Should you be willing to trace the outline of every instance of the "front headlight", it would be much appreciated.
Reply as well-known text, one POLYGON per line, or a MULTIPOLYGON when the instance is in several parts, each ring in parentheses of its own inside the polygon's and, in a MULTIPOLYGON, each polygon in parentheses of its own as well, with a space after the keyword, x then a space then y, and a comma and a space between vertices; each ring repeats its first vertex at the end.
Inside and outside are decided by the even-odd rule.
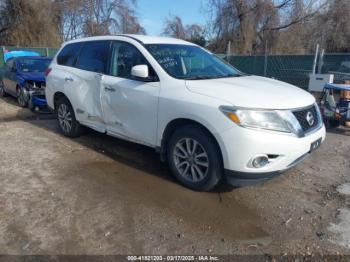
POLYGON ((280 132, 291 133, 296 133, 297 131, 293 126, 292 119, 291 121, 288 112, 284 112, 276 110, 266 110, 252 109, 224 107, 220 107, 220 110, 230 119, 237 124, 244 127, 262 129, 271 130, 280 132))

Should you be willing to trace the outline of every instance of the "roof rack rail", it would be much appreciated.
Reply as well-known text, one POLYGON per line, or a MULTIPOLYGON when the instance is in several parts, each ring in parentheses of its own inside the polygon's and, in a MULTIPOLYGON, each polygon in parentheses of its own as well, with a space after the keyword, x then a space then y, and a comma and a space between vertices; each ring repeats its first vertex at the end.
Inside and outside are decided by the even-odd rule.
POLYGON ((130 38, 136 41, 142 45, 144 45, 144 43, 140 40, 132 36, 124 34, 117 34, 113 36, 121 36, 130 38))

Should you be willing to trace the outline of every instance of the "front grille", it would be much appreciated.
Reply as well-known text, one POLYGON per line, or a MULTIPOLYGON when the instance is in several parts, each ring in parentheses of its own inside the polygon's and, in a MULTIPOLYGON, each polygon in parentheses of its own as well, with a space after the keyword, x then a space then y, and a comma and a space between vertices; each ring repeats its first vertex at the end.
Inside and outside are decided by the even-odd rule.
POLYGON ((31 86, 31 88, 33 88, 35 83, 35 88, 33 89, 38 89, 45 88, 46 83, 44 82, 46 81, 27 81, 31 86))
POLYGON ((293 112, 294 115, 298 121, 304 132, 305 133, 310 131, 318 127, 320 123, 320 119, 315 105, 313 105, 305 109, 294 111, 293 112), (310 117, 312 117, 314 121, 312 122, 314 123, 310 122, 310 117))
POLYGON ((34 96, 40 99, 45 99, 46 98, 45 95, 39 94, 34 96))

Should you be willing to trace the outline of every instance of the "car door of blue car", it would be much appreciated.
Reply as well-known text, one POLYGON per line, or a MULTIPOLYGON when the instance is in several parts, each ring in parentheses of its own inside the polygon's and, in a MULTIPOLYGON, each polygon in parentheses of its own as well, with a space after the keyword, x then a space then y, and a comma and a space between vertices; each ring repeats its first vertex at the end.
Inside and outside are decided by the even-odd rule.
POLYGON ((6 63, 5 69, 4 72, 3 80, 5 87, 5 91, 10 94, 14 96, 16 96, 16 88, 17 84, 16 75, 16 67, 15 60, 13 59, 9 59, 6 63))

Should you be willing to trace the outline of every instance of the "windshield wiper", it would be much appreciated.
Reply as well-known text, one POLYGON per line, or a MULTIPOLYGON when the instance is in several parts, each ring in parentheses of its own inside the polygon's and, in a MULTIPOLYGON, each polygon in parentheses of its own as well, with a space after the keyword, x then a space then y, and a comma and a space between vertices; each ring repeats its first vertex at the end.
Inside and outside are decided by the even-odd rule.
POLYGON ((216 77, 219 78, 223 78, 236 77, 240 77, 244 75, 242 74, 229 74, 225 75, 216 77))
POLYGON ((225 74, 227 75, 215 76, 208 76, 202 75, 190 77, 184 78, 182 79, 186 80, 196 80, 213 79, 227 78, 232 77, 238 77, 245 76, 245 74, 225 74))
POLYGON ((196 76, 184 78, 182 79, 187 80, 199 80, 208 79, 212 79, 212 77, 208 76, 203 76, 205 75, 201 76, 196 76))

